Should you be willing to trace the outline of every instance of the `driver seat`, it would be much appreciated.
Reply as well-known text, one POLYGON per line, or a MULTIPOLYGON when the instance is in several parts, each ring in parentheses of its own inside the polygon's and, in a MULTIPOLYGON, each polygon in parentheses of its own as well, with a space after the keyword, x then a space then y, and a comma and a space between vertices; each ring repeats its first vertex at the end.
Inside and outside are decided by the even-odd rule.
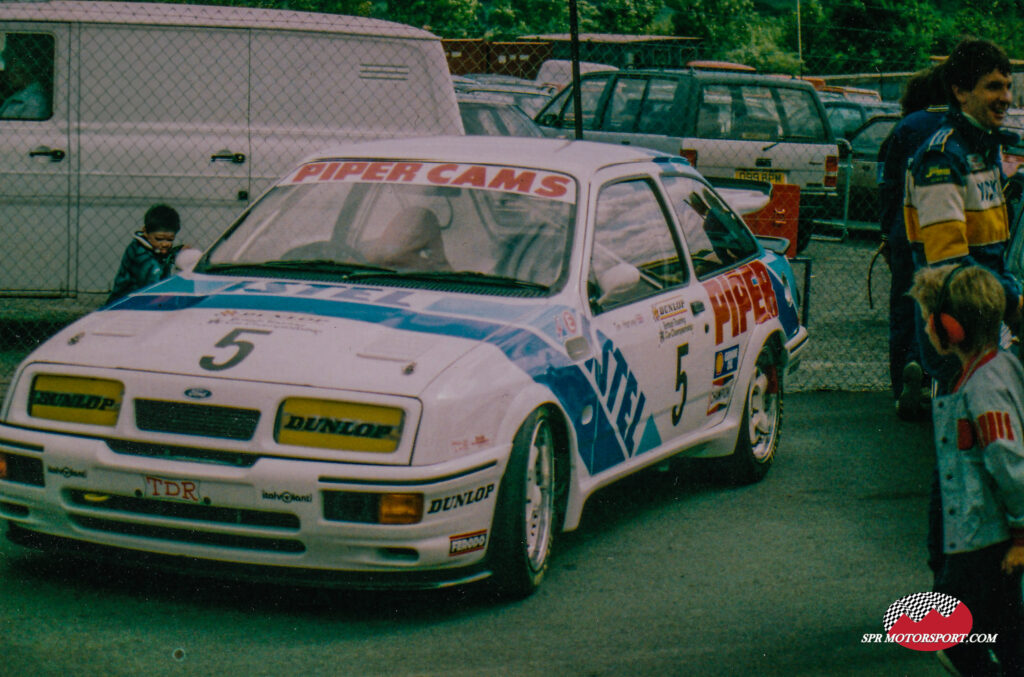
POLYGON ((416 271, 440 271, 451 270, 451 266, 445 254, 441 230, 438 218, 431 210, 421 207, 410 207, 402 210, 389 222, 378 237, 365 243, 363 248, 366 259, 370 264, 396 269, 416 271))

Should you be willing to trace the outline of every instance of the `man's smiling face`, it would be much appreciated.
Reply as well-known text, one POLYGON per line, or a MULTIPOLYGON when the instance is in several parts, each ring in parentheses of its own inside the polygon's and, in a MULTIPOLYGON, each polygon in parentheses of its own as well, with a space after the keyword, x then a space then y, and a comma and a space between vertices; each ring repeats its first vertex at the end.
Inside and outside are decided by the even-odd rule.
POLYGON ((974 119, 983 126, 989 129, 996 129, 1002 126, 1005 114, 1011 103, 1010 95, 1012 83, 1010 77, 997 69, 980 77, 972 90, 962 89, 954 85, 952 89, 962 111, 974 119))

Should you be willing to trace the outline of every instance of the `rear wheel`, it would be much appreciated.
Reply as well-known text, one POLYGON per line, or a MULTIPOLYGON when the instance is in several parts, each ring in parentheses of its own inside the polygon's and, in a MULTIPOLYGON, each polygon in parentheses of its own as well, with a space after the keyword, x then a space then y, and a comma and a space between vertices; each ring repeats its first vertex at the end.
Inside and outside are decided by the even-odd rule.
POLYGON ((495 586, 500 593, 510 596, 523 597, 532 593, 539 585, 548 567, 556 526, 555 492, 556 488, 555 461, 555 436, 549 416, 543 410, 535 410, 524 422, 515 436, 510 459, 501 482, 492 531, 492 542, 489 556, 495 586))
POLYGON ((758 356, 754 372, 748 387, 736 446, 732 455, 726 458, 728 478, 736 484, 747 484, 759 481, 766 475, 773 462, 778 442, 783 411, 783 387, 781 366, 773 350, 765 345, 758 356))

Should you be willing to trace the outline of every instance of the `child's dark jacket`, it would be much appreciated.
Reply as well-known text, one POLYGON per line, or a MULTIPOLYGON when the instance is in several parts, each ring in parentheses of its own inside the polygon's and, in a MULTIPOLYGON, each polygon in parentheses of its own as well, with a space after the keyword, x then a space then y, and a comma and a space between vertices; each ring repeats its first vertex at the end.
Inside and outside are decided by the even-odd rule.
POLYGON ((132 242, 126 248, 107 303, 115 301, 137 290, 171 276, 173 265, 173 253, 162 257, 157 254, 140 230, 134 234, 132 242))

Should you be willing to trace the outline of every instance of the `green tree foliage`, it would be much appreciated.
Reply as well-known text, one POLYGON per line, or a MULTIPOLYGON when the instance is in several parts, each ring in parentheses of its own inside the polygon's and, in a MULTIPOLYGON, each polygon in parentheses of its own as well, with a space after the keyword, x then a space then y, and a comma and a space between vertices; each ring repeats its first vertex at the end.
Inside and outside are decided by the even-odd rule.
POLYGON ((387 2, 386 14, 383 18, 427 29, 442 37, 453 38, 480 37, 481 33, 482 6, 479 0, 401 0, 387 2))
POLYGON ((494 0, 484 4, 485 24, 487 28, 487 34, 480 37, 508 40, 523 35, 535 34, 564 33, 569 31, 568 6, 566 0, 494 0))
POLYGON ((580 30, 586 32, 636 34, 644 34, 651 33, 654 20, 664 5, 664 0, 579 0, 580 30))
MULTIPOLYGON (((990 39, 1003 46, 1012 58, 1024 58, 1024 31, 1018 30, 1024 19, 1024 0, 578 0, 580 32, 635 34, 670 34, 700 38, 700 58, 729 60, 753 65, 763 71, 812 74, 916 70, 928 65, 930 56, 947 54, 964 35, 990 39), (796 10, 800 6, 799 32, 796 10)), ((377 17, 425 28, 444 38, 464 37, 508 40, 529 34, 562 33, 569 31, 568 0, 163 0, 168 1, 273 8, 377 17)))

